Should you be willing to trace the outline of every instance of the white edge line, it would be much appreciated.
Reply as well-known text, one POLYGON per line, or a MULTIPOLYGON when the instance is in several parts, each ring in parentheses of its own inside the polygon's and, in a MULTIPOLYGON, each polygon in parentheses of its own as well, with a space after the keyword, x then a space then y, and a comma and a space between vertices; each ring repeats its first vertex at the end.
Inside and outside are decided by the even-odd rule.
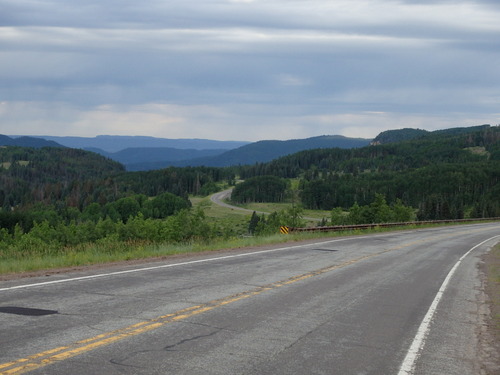
POLYGON ((413 374, 414 368, 420 352, 425 344, 426 338, 430 329, 430 325, 439 303, 451 279, 461 262, 474 250, 489 241, 500 236, 494 236, 478 244, 473 247, 461 257, 449 272, 442 284, 421 323, 414 339, 400 368, 398 375, 409 375, 413 374))
POLYGON ((198 260, 156 266, 140 268, 128 270, 78 277, 58 280, 54 280, 45 282, 14 286, 12 287, 0 288, 0 292, 5 291, 50 285, 83 280, 92 279, 109 276, 113 276, 131 273, 161 269, 206 262, 229 259, 234 258, 254 255, 267 253, 281 251, 303 247, 313 246, 319 243, 324 244, 335 242, 344 241, 351 239, 350 237, 326 241, 320 241, 304 245, 298 245, 279 248, 239 254, 230 255, 198 260))

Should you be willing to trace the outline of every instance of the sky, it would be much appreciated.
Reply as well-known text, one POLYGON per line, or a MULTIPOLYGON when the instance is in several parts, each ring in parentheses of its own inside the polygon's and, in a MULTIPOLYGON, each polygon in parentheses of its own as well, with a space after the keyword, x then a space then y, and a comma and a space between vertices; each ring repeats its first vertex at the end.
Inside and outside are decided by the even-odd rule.
POLYGON ((0 0, 0 135, 48 135, 92 137, 98 135, 139 135, 169 138, 200 138, 222 140, 255 141, 267 139, 293 139, 324 135, 372 138, 382 131, 409 127, 430 130, 486 124, 499 125, 500 118, 500 0, 453 1, 367 0, 127 0, 0 0))

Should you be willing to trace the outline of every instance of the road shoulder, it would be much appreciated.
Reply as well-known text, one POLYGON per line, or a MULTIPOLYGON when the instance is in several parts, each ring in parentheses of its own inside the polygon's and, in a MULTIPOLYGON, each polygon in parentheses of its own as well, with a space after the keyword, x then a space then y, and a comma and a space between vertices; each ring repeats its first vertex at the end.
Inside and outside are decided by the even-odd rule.
POLYGON ((479 346, 479 355, 482 363, 481 374, 492 375, 500 373, 500 244, 498 244, 484 255, 480 264, 482 279, 482 286, 485 293, 485 311, 485 321, 478 332, 479 346))

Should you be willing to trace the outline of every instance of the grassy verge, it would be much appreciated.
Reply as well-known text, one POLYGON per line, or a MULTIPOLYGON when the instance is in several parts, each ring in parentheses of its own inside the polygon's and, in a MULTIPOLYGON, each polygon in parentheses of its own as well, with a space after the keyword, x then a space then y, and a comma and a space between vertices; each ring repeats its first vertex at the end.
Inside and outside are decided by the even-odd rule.
POLYGON ((351 235, 359 235, 412 229, 416 226, 388 228, 378 228, 363 230, 353 230, 341 232, 307 232, 285 235, 259 236, 255 237, 237 236, 226 239, 214 239, 209 242, 195 242, 183 244, 161 244, 144 241, 100 241, 96 243, 88 243, 69 248, 61 248, 55 253, 49 253, 12 258, 0 252, 0 275, 16 274, 61 268, 67 268, 87 266, 117 262, 143 260, 159 258, 182 254, 192 254, 201 252, 233 249, 290 243, 315 239, 339 237, 351 235))
POLYGON ((248 230, 248 225, 252 214, 244 211, 230 209, 215 204, 208 198, 192 197, 191 200, 193 207, 201 207, 203 210, 207 218, 213 223, 222 228, 231 228, 235 233, 245 234, 248 230))
POLYGON ((491 324, 492 332, 496 337, 498 342, 500 342, 500 244, 497 244, 485 257, 487 281, 487 293, 490 299, 491 319, 492 319, 491 324))
MULTIPOLYGON (((145 241, 134 241, 102 240, 92 243, 81 244, 73 247, 52 249, 53 251, 42 253, 30 252, 30 254, 13 256, 0 248, 0 274, 31 272, 50 269, 85 266, 115 262, 165 257, 180 254, 186 254, 207 251, 253 247, 319 238, 328 238, 347 235, 394 231, 415 228, 414 226, 391 228, 379 228, 363 231, 295 233, 291 235, 276 235, 265 237, 245 237, 251 213, 230 209, 213 204, 209 198, 192 198, 193 205, 202 207, 206 215, 225 235, 207 242, 195 242, 187 244, 169 244, 153 243, 145 241)), ((264 211, 274 211, 283 208, 278 206, 262 206, 248 205, 253 209, 260 208, 264 211)), ((325 212, 315 212, 320 218, 325 212)), ((418 228, 433 226, 437 225, 426 225, 418 228)), ((306 215, 313 215, 307 211, 306 215)))
POLYGON ((18 258, 1 257, 0 266, 0 274, 21 273, 60 268, 77 267, 123 261, 158 258, 181 254, 191 254, 200 252, 261 246, 306 240, 314 238, 338 236, 342 234, 310 233, 301 233, 287 236, 278 234, 266 237, 236 237, 228 239, 213 240, 209 242, 198 242, 186 244, 156 244, 143 241, 127 242, 110 242, 82 244, 71 248, 65 248, 55 254, 42 254, 28 257, 18 258))

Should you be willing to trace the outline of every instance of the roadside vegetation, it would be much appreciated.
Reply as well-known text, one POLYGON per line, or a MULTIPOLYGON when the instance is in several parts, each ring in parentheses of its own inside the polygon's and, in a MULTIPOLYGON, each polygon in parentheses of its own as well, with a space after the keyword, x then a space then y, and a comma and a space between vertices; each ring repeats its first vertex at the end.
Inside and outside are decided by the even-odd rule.
POLYGON ((500 343, 500 244, 491 249, 489 253, 486 253, 485 260, 487 279, 487 292, 490 298, 491 314, 491 332, 494 332, 497 342, 500 343))
POLYGON ((76 266, 223 248, 234 248, 309 238, 318 234, 283 236, 278 235, 280 226, 294 227, 399 222, 440 219, 484 218, 500 216, 500 127, 479 127, 465 131, 442 133, 392 144, 371 146, 353 150, 325 149, 305 151, 278 159, 270 163, 222 168, 203 167, 169 168, 145 172, 125 172, 123 166, 96 154, 80 150, 43 148, 0 147, 0 273, 31 271, 39 269, 76 266), (231 203, 250 210, 246 212, 213 204, 209 198, 210 194, 234 186, 231 203))

